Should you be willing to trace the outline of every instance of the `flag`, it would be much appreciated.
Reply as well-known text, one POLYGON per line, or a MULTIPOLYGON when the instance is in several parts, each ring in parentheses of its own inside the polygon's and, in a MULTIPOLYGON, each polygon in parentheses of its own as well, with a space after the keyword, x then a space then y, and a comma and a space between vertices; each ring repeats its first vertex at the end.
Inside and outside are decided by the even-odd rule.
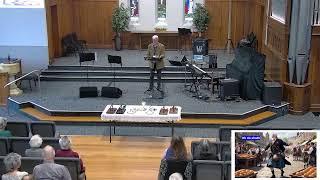
POLYGON ((185 14, 188 14, 189 10, 190 2, 190 0, 185 0, 185 14))

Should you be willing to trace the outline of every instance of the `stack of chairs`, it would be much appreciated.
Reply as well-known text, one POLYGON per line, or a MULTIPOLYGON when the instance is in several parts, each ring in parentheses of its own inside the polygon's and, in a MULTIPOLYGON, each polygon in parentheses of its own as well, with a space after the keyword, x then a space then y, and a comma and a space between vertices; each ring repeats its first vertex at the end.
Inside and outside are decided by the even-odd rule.
POLYGON ((63 55, 65 56, 71 54, 73 55, 87 51, 87 42, 84 40, 79 40, 76 33, 74 32, 72 33, 67 35, 63 37, 61 41, 63 49, 63 55))

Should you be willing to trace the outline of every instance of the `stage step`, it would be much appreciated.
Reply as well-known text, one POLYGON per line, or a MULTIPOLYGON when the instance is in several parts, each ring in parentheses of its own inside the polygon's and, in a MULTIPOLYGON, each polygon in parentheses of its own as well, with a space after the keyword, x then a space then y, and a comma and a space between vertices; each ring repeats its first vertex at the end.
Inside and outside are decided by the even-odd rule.
MULTIPOLYGON (((247 126, 257 124, 276 117, 276 113, 269 111, 263 111, 265 112, 258 113, 248 117, 240 119, 232 119, 210 118, 184 118, 180 121, 174 124, 176 126, 191 126, 214 125, 224 125, 247 126)), ((21 111, 32 117, 42 121, 53 121, 57 123, 105 123, 102 121, 100 116, 51 116, 46 114, 35 108, 31 107, 21 108, 21 111)), ((155 123, 150 123, 146 122, 147 123, 138 123, 140 124, 151 125, 155 123)), ((155 124, 169 124, 167 123, 157 123, 155 124)), ((127 123, 119 123, 119 125, 127 123)), ((126 124, 132 124, 131 122, 126 124)))
MULTIPOLYGON (((149 71, 150 68, 147 66, 135 66, 137 67, 129 66, 122 66, 124 67, 118 66, 113 66, 115 67, 107 66, 97 66, 93 65, 85 66, 87 65, 79 66, 64 66, 50 65, 49 67, 48 65, 48 70, 82 70, 86 71, 89 67, 90 70, 99 70, 108 71, 119 70, 128 71, 126 70, 135 71, 149 71)), ((162 70, 165 71, 185 71, 185 67, 183 66, 167 66, 162 70)), ((216 71, 221 71, 225 72, 225 68, 217 68, 213 70, 216 71)), ((207 68, 202 68, 204 71, 211 72, 212 70, 213 69, 207 68)))
MULTIPOLYGON (((114 80, 114 79, 113 75, 105 76, 89 76, 88 79, 86 75, 78 76, 74 76, 56 75, 40 75, 41 81, 79 81, 83 82, 87 81, 92 82, 110 82, 114 80)), ((116 76, 115 79, 116 82, 149 82, 149 75, 147 76, 116 76)), ((184 83, 185 81, 185 77, 170 77, 164 76, 163 75, 162 80, 167 83, 184 83)), ((211 78, 204 77, 203 80, 211 81, 211 78)), ((187 77, 187 81, 190 82, 191 78, 192 77, 187 77)))

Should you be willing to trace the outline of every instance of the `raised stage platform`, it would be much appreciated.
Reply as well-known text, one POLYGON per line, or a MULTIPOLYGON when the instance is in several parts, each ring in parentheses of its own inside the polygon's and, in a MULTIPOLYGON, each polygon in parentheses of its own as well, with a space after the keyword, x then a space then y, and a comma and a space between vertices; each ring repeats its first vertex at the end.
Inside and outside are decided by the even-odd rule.
MULTIPOLYGON (((149 68, 147 62, 143 61, 146 51, 129 50, 117 51, 105 49, 91 49, 90 52, 97 52, 97 58, 95 62, 90 62, 80 67, 78 56, 64 57, 55 59, 53 64, 41 73, 41 88, 35 88, 31 91, 28 84, 23 82, 24 94, 20 96, 10 98, 10 104, 14 105, 24 113, 33 118, 41 120, 47 120, 54 121, 58 123, 70 124, 75 122, 88 124, 105 123, 100 120, 100 116, 106 105, 111 104, 124 104, 139 105, 143 100, 148 105, 176 105, 182 107, 182 120, 175 125, 204 127, 226 125, 239 125, 246 126, 259 124, 283 115, 287 114, 288 108, 288 104, 284 102, 279 106, 271 106, 262 104, 260 100, 241 101, 220 101, 217 97, 217 92, 214 94, 203 86, 201 94, 208 97, 208 100, 197 99, 185 87, 185 82, 190 82, 191 78, 191 74, 185 71, 185 68, 181 66, 172 66, 167 60, 181 60, 184 55, 191 59, 191 52, 166 51, 166 65, 162 77, 164 85, 165 97, 162 99, 151 99, 144 93, 148 87, 149 75, 149 68), (113 86, 113 80, 117 81, 115 87, 119 87, 123 91, 123 95, 120 99, 101 98, 103 97, 91 98, 79 98, 79 87, 84 86, 97 86, 100 91, 102 86, 113 86), (111 67, 108 63, 107 54, 122 56, 123 66, 111 67)), ((217 55, 218 69, 209 69, 207 64, 201 65, 204 71, 215 77, 225 77, 225 65, 231 63, 234 57, 234 54, 228 54, 224 51, 217 50, 209 52, 217 55)), ((152 123, 123 123, 122 125, 156 126, 161 125, 167 126, 166 124, 152 123)), ((206 81, 212 80, 207 78, 206 81)))

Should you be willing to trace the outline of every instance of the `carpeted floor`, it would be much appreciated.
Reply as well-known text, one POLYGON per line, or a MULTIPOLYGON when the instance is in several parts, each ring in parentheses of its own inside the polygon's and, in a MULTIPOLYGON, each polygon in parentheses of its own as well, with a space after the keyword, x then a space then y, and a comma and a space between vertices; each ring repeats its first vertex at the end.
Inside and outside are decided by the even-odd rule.
POLYGON ((149 105, 171 105, 182 106, 182 111, 186 113, 188 112, 197 113, 236 113, 241 114, 254 109, 265 106, 258 100, 242 101, 238 102, 234 101, 221 101, 216 98, 216 95, 210 95, 210 91, 203 90, 202 94, 210 96, 212 98, 206 101, 195 98, 192 93, 184 89, 184 84, 174 83, 165 83, 165 99, 150 99, 148 95, 144 94, 144 92, 148 87, 148 83, 138 82, 120 82, 116 83, 116 86, 123 90, 124 93, 122 97, 118 99, 104 98, 100 97, 94 98, 79 98, 79 87, 84 86, 97 86, 101 91, 101 86, 108 86, 108 83, 98 82, 57 82, 45 81, 41 83, 41 92, 38 90, 31 91, 26 87, 23 95, 11 98, 19 102, 32 101, 51 110, 87 111, 103 111, 103 110, 107 104, 140 104, 144 101, 149 105))

